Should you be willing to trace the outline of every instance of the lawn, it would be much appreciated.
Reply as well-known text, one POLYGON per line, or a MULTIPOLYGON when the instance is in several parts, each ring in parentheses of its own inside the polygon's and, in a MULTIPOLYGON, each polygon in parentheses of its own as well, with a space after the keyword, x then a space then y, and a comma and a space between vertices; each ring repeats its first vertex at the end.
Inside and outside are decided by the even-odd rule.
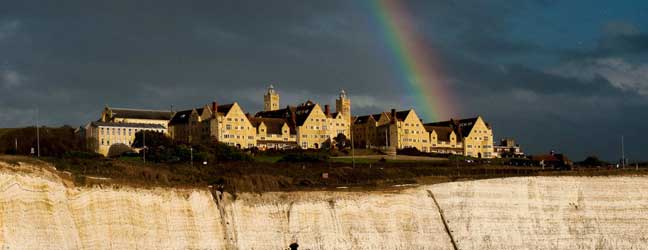
POLYGON ((274 163, 280 160, 283 156, 281 155, 258 155, 253 157, 256 162, 270 163, 274 163))

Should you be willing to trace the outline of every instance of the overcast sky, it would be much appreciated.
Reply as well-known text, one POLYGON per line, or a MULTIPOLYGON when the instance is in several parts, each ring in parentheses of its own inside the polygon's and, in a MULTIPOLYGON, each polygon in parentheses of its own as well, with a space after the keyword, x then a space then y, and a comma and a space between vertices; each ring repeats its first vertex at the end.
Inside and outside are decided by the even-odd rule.
MULTIPOLYGON (((216 100, 220 103, 238 101, 246 111, 253 113, 261 109, 263 89, 272 82, 282 96, 282 106, 312 99, 321 103, 332 103, 340 88, 345 88, 352 99, 354 115, 397 108, 408 108, 414 105, 400 75, 369 0, 283 1, 36 1, 0 1, 0 128, 33 125, 35 107, 39 107, 41 122, 48 125, 79 125, 98 119, 103 106, 161 109, 179 109, 202 105, 216 100)), ((417 29, 442 67, 454 102, 460 104, 454 117, 483 116, 494 128, 495 138, 514 137, 528 153, 542 153, 554 150, 566 153, 577 161, 592 153, 611 161, 619 158, 620 136, 625 135, 628 158, 648 160, 648 1, 475 0, 471 1, 427 0, 406 2, 417 29)))

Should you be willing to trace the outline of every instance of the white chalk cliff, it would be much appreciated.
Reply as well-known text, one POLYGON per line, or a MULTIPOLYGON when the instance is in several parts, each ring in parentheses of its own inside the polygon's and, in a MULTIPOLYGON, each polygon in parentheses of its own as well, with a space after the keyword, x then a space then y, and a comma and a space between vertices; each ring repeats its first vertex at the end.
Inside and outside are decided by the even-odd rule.
POLYGON ((297 242, 301 249, 529 249, 648 249, 648 177, 524 177, 449 183, 392 191, 350 192, 274 192, 259 194, 242 193, 234 197, 228 194, 213 194, 207 189, 146 189, 122 187, 75 187, 45 166, 34 166, 24 163, 17 167, 0 161, 0 249, 287 249, 291 243, 297 242))

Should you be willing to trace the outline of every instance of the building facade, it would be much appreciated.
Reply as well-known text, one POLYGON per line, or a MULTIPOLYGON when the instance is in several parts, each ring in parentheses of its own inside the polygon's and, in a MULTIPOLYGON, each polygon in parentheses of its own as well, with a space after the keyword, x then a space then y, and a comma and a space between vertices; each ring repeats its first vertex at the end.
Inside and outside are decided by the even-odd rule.
POLYGON ((521 148, 519 144, 516 144, 514 139, 510 138, 504 138, 506 139, 501 139, 500 144, 496 145, 493 146, 495 155, 500 158, 511 158, 524 157, 525 155, 521 148))
POLYGON ((135 133, 142 131, 146 131, 168 133, 167 126, 169 120, 174 113, 170 111, 114 108, 106 106, 102 112, 100 120, 88 123, 85 127, 85 131, 86 140, 91 148, 96 152, 106 156, 110 156, 119 152, 118 148, 130 147, 135 137, 135 133))
POLYGON ((371 115, 355 117, 353 124, 353 133, 354 145, 358 147, 393 147, 398 149, 415 148, 423 152, 429 152, 449 154, 456 154, 480 158, 490 158, 495 157, 492 145, 492 128, 479 116, 474 118, 428 123, 423 123, 414 109, 399 111, 392 109, 390 113, 385 112, 371 115))
POLYGON ((258 112, 254 116, 248 115, 236 102, 225 105, 217 105, 216 102, 199 108, 177 112, 168 124, 170 136, 177 141, 187 143, 193 143, 211 141, 217 141, 241 148, 280 149, 294 148, 315 149, 331 145, 331 140, 340 134, 350 137, 351 102, 343 89, 336 102, 336 112, 331 114, 329 106, 325 104, 324 109, 318 104, 310 101, 294 106, 288 106, 282 109, 278 108, 280 97, 278 93, 271 84, 264 95, 264 111, 258 112))

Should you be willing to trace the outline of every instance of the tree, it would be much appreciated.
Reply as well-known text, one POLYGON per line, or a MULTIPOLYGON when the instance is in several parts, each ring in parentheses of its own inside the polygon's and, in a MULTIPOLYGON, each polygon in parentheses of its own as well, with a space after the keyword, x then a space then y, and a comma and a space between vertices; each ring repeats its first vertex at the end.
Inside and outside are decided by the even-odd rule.
POLYGON ((340 133, 334 139, 336 148, 337 148, 341 150, 349 146, 350 146, 350 142, 344 134, 340 133))
MULTIPOLYGON (((41 156, 47 156, 60 157, 67 153, 74 151, 86 151, 83 139, 76 135, 73 128, 69 126, 57 127, 59 128, 45 127, 39 127, 40 150, 41 156)), ((0 153, 9 153, 27 155, 31 154, 31 149, 37 150, 37 139, 35 127, 27 127, 23 128, 10 129, 0 136, 0 153)))
POLYGON ((581 162, 579 162, 579 165, 588 166, 603 166, 608 165, 608 163, 599 159, 597 156, 588 156, 586 159, 581 162))
POLYGON ((144 143, 147 148, 152 148, 162 146, 169 146, 173 145, 172 139, 167 136, 162 132, 148 131, 140 131, 135 134, 135 138, 131 146, 135 148, 140 148, 144 147, 144 143))

